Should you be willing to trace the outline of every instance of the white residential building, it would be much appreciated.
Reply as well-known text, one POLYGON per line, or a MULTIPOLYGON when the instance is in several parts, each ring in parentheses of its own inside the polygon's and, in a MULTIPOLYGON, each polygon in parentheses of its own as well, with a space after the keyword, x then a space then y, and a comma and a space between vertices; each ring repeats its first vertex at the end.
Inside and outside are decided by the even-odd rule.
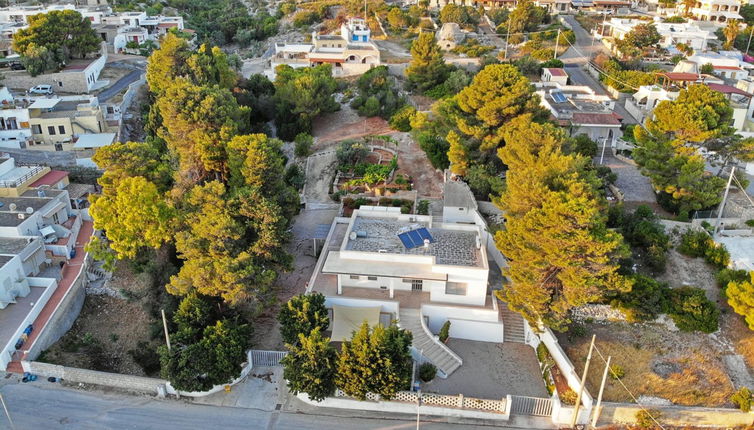
POLYGON ((728 51, 724 51, 720 53, 712 52, 696 53, 685 60, 678 63, 672 71, 677 72, 701 73, 701 67, 707 64, 711 64, 713 68, 713 74, 722 78, 736 81, 747 77, 752 66, 744 61, 741 54, 728 51))
MULTIPOLYGON (((463 364, 459 356, 435 338, 443 324, 450 321, 450 337, 485 342, 504 342, 504 328, 497 302, 490 289, 491 272, 489 259, 498 260, 493 256, 488 256, 488 247, 494 245, 473 195, 465 183, 449 182, 445 184, 442 222, 436 216, 401 214, 399 208, 364 206, 354 211, 350 218, 335 218, 307 291, 325 294, 327 307, 332 309, 332 340, 348 340, 352 330, 366 320, 371 324, 387 324, 394 321, 413 333, 412 353, 417 360, 434 362, 441 377, 446 377, 463 364)), ((500 261, 504 264, 502 256, 494 249, 500 261)))
MULTIPOLYGON (((699 0, 690 11, 691 15, 697 20, 702 21, 708 21, 723 24, 730 20, 740 20, 743 18, 739 13, 742 2, 738 0, 699 0)), ((679 2, 677 6, 677 10, 684 11, 685 9, 684 3, 679 2)))
POLYGON ((324 64, 332 64, 333 76, 350 76, 362 74, 374 67, 380 65, 380 52, 378 48, 371 40, 370 30, 363 19, 357 18, 352 18, 341 26, 340 35, 320 35, 315 32, 312 36, 312 43, 288 44, 275 44, 275 53, 270 62, 271 69, 265 73, 274 80, 275 68, 281 64, 285 64, 295 68, 304 67, 311 67, 324 64))
POLYGON ((594 141, 614 147, 616 140, 622 136, 621 126, 622 118, 613 111, 616 102, 606 95, 598 95, 588 86, 562 85, 556 81, 534 83, 541 100, 541 104, 550 111, 554 120, 568 131, 571 136, 584 134, 594 141))
POLYGON ((41 312, 50 300, 59 303, 74 284, 81 285, 82 277, 87 265, 84 247, 92 234, 92 223, 83 200, 79 199, 84 193, 78 190, 75 203, 71 201, 68 189, 68 172, 55 171, 45 166, 17 166, 13 158, 0 158, 0 369, 4 370, 12 360, 16 360, 16 372, 20 371, 20 361, 43 329, 51 314, 41 312), (59 290, 63 290, 62 295, 52 296, 59 290))
POLYGON ((17 104, 7 87, 0 87, 0 147, 21 149, 25 147, 32 142, 32 135, 30 126, 28 109, 21 103, 17 104))
POLYGON ((707 49, 709 41, 716 41, 717 38, 713 31, 701 29, 696 22, 678 23, 665 23, 656 17, 654 22, 636 19, 612 18, 605 25, 605 36, 609 36, 621 41, 626 35, 632 31, 635 26, 642 24, 652 23, 656 28, 661 37, 660 47, 667 49, 672 48, 681 43, 688 45, 696 51, 703 51, 707 49))

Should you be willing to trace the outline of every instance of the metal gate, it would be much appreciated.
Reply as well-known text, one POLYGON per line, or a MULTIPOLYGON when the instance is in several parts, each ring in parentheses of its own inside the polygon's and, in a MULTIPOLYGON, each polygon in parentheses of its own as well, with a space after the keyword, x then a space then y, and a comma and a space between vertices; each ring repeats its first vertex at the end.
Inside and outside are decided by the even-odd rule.
POLYGON ((289 353, 285 351, 276 351, 254 350, 249 350, 250 359, 253 366, 280 366, 280 360, 289 353))
POLYGON ((552 416, 552 399, 547 398, 543 398, 520 396, 511 396, 512 401, 511 408, 511 414, 538 416, 552 416))

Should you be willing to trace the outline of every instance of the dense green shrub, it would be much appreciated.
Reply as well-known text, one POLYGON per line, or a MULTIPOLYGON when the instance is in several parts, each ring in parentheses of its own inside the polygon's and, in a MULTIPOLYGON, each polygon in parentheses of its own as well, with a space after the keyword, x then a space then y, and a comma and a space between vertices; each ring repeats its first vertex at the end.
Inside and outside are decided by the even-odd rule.
POLYGON ((732 395, 730 399, 742 412, 751 412, 752 395, 751 391, 746 387, 742 387, 732 395))
POLYGON ((744 282, 749 280, 749 272, 745 270, 740 270, 724 268, 716 273, 716 280, 718 287, 722 288, 726 288, 730 282, 744 282))
POLYGON ((397 111, 390 117, 389 124, 392 128, 403 132, 407 132, 411 130, 411 118, 417 113, 416 109, 412 106, 407 105, 397 111))
POLYGON ((418 134, 417 138, 420 148, 426 153, 431 165, 436 169, 442 170, 447 169, 450 163, 447 156, 450 145, 446 140, 441 137, 428 132, 423 132, 418 134))
POLYGON ((687 229, 682 235, 680 244, 678 247, 678 251, 685 256, 694 257, 704 257, 712 242, 708 234, 706 232, 697 230, 687 229))
POLYGON ((632 322, 636 322, 652 320, 665 310, 667 306, 670 289, 667 284, 659 282, 649 277, 641 275, 633 275, 633 286, 630 292, 620 293, 617 297, 612 300, 610 304, 624 313, 628 321, 632 322))
POLYGON ((706 333, 710 333, 715 332, 718 328, 719 310, 714 303, 707 299, 705 291, 699 288, 685 286, 671 290, 669 305, 669 314, 679 329, 683 331, 700 331, 706 333))
POLYGON ((664 272, 667 259, 667 252, 670 247, 670 240, 664 228, 650 207, 641 204, 632 214, 622 213, 622 209, 619 205, 612 208, 608 214, 609 224, 620 228, 621 232, 628 243, 633 247, 639 249, 643 263, 655 271, 664 272))
POLYGON ((655 420, 659 420, 661 417, 661 412, 657 410, 648 410, 642 409, 636 413, 635 417, 637 422, 636 423, 639 428, 646 429, 652 429, 656 428, 655 420))
POLYGON ((297 157, 306 157, 310 154, 313 143, 313 137, 307 133, 299 133, 294 140, 295 143, 294 152, 297 157))
POLYGON ((419 368, 419 378, 424 382, 428 382, 432 381, 435 377, 437 373, 437 368, 431 363, 426 362, 421 364, 419 368))
POLYGON ((721 244, 716 244, 712 242, 709 248, 705 252, 705 261, 713 266, 718 269, 723 269, 727 267, 730 263, 730 254, 725 246, 721 244))
POLYGON ((449 337, 449 332, 451 323, 448 319, 442 326, 438 335, 440 341, 445 342, 449 337))
POLYGON ((625 370, 622 365, 617 364, 615 364, 610 366, 610 377, 615 380, 622 379, 625 375, 625 370))
POLYGON ((420 200, 418 204, 417 209, 417 213, 420 215, 429 215, 429 206, 430 202, 427 200, 420 200))

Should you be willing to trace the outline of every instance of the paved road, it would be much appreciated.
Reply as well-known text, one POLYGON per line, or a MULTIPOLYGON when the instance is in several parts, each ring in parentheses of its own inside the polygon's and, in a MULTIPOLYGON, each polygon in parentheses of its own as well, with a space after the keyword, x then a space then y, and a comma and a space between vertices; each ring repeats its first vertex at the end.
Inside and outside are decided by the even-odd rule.
POLYGON ((103 91, 98 95, 98 99, 100 103, 103 103, 122 91, 125 88, 132 83, 140 79, 143 70, 133 70, 128 74, 103 91))
POLYGON ((584 64, 593 56, 600 52, 608 53, 606 48, 598 41, 593 41, 591 36, 576 20, 572 15, 564 15, 563 18, 567 24, 571 27, 574 32, 576 40, 573 44, 564 54, 559 57, 565 64, 584 64))
MULTIPOLYGON (((62 388, 51 388, 38 384, 32 385, 16 384, 3 386, 1 390, 17 430, 54 429, 100 430, 105 429, 174 429, 178 430, 201 429, 317 429, 340 430, 366 429, 394 430, 415 428, 415 418, 403 415, 396 419, 368 418, 368 413, 353 410, 351 416, 328 414, 329 409, 317 409, 313 412, 307 413, 207 406, 168 400, 157 400, 152 398, 87 392, 62 388)), ((489 429, 489 426, 446 423, 422 421, 420 428, 435 430, 474 430, 489 429)), ((10 428, 7 418, 0 411, 0 428, 10 428)), ((541 427, 522 426, 509 428, 529 429, 541 427)))

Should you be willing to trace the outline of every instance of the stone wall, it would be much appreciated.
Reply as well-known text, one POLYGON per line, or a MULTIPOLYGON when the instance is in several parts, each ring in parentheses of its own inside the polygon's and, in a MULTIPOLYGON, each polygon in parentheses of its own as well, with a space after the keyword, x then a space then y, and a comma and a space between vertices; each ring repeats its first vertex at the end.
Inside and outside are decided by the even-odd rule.
POLYGON ((96 371, 84 369, 74 368, 64 366, 32 361, 22 361, 24 371, 43 377, 56 377, 68 382, 99 385, 152 394, 158 394, 163 390, 167 381, 160 379, 120 374, 96 371))
MULTIPOLYGON (((754 424, 754 413, 746 413, 733 409, 691 407, 665 406, 663 407, 651 407, 651 409, 659 411, 661 415, 658 421, 664 425, 685 425, 710 426, 721 428, 754 424)), ((636 413, 641 409, 638 405, 615 403, 603 403, 599 424, 622 423, 636 423, 636 413)))
POLYGON ((33 360, 43 351, 48 348, 60 339, 64 334, 68 332, 77 318, 83 306, 86 294, 85 293, 86 276, 85 275, 87 263, 85 263, 78 278, 70 288, 68 293, 60 303, 55 311, 46 324, 43 331, 36 340, 27 354, 27 360, 33 360))

